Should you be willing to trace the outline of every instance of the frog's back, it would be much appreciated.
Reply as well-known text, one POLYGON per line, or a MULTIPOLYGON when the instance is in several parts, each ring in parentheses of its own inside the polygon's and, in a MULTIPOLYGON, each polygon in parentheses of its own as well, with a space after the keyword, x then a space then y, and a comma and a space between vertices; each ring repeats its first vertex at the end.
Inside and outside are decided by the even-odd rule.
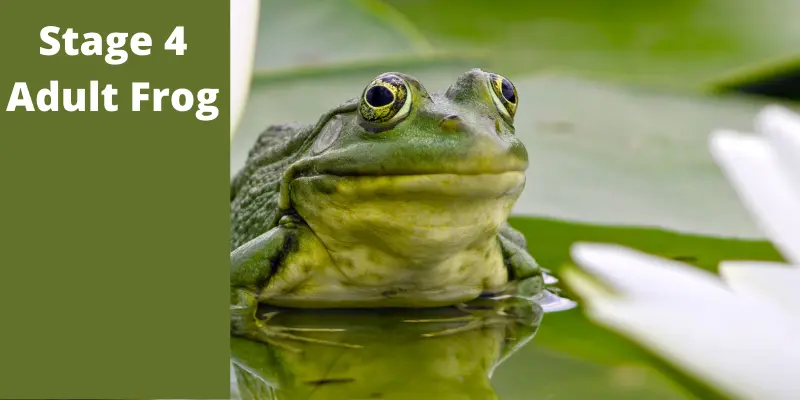
POLYGON ((290 165, 302 156, 303 145, 313 131, 313 126, 295 124, 271 125, 259 136, 249 153, 245 165, 233 179, 230 192, 231 220, 231 249, 234 249, 274 227, 277 223, 278 209, 278 195, 283 174, 290 165))

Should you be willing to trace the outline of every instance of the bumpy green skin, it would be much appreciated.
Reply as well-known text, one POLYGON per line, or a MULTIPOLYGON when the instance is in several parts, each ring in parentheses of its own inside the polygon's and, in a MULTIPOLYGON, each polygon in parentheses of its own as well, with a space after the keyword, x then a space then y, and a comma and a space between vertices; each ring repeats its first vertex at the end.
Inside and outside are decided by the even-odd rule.
POLYGON ((285 125, 270 127, 259 137, 245 165, 231 184, 231 300, 234 320, 251 312, 258 303, 305 308, 433 307, 457 304, 481 296, 519 290, 521 281, 529 292, 543 289, 541 271, 527 251, 524 237, 505 222, 523 187, 528 152, 514 134, 513 118, 499 110, 485 72, 475 69, 460 76, 444 94, 429 94, 415 78, 395 72, 408 83, 410 107, 405 118, 377 129, 363 120, 358 110, 362 97, 352 99, 324 114, 314 126, 285 125))

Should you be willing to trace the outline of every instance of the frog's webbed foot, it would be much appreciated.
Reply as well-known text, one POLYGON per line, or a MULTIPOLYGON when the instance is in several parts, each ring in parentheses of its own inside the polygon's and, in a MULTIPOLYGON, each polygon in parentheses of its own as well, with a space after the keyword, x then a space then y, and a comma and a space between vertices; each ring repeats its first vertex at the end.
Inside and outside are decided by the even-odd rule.
POLYGON ((279 311, 274 311, 265 314, 264 319, 256 319, 256 325, 255 338, 273 345, 290 351, 299 352, 300 350, 284 342, 296 342, 334 346, 349 348, 361 348, 362 346, 347 343, 318 339, 298 335, 293 332, 321 333, 328 332, 342 332, 346 329, 334 328, 304 328, 281 326, 268 323, 279 311))

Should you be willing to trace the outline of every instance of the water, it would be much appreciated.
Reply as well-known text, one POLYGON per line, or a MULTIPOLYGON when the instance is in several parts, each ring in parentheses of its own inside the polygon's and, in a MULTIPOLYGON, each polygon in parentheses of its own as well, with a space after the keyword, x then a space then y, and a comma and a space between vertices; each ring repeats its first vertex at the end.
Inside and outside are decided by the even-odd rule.
POLYGON ((420 310, 314 311, 283 310, 272 321, 277 325, 313 329, 347 328, 341 332, 303 332, 304 337, 360 346, 356 348, 278 339, 273 343, 260 343, 244 339, 233 338, 231 344, 233 367, 240 397, 244 399, 465 399, 495 399, 497 395, 491 381, 494 370, 534 337, 542 321, 543 309, 537 303, 522 299, 488 300, 472 303, 466 311, 453 308, 420 310), (495 306, 503 302, 502 311, 495 306))

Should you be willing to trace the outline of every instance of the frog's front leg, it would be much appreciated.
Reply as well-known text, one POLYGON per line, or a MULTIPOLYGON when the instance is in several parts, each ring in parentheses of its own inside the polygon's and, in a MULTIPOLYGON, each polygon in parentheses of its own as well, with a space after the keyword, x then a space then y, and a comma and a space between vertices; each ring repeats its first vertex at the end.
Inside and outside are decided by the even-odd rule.
POLYGON ((275 340, 282 339, 350 347, 360 347, 352 345, 297 336, 291 332, 321 332, 342 331, 342 329, 315 329, 284 327, 270 324, 268 320, 278 312, 268 313, 263 321, 257 317, 259 295, 264 288, 299 283, 306 278, 303 268, 291 268, 292 256, 302 251, 309 241, 317 240, 310 228, 299 218, 287 216, 282 218, 278 226, 248 242, 231 252, 230 283, 231 287, 230 316, 232 334, 266 342, 286 348, 293 349, 275 340), (280 284, 274 281, 280 279, 280 284))
POLYGON ((505 264, 508 270, 510 284, 507 292, 501 294, 509 294, 529 297, 540 293, 545 289, 543 272, 536 261, 528 252, 524 237, 522 234, 506 224, 500 232, 498 236, 505 264))

